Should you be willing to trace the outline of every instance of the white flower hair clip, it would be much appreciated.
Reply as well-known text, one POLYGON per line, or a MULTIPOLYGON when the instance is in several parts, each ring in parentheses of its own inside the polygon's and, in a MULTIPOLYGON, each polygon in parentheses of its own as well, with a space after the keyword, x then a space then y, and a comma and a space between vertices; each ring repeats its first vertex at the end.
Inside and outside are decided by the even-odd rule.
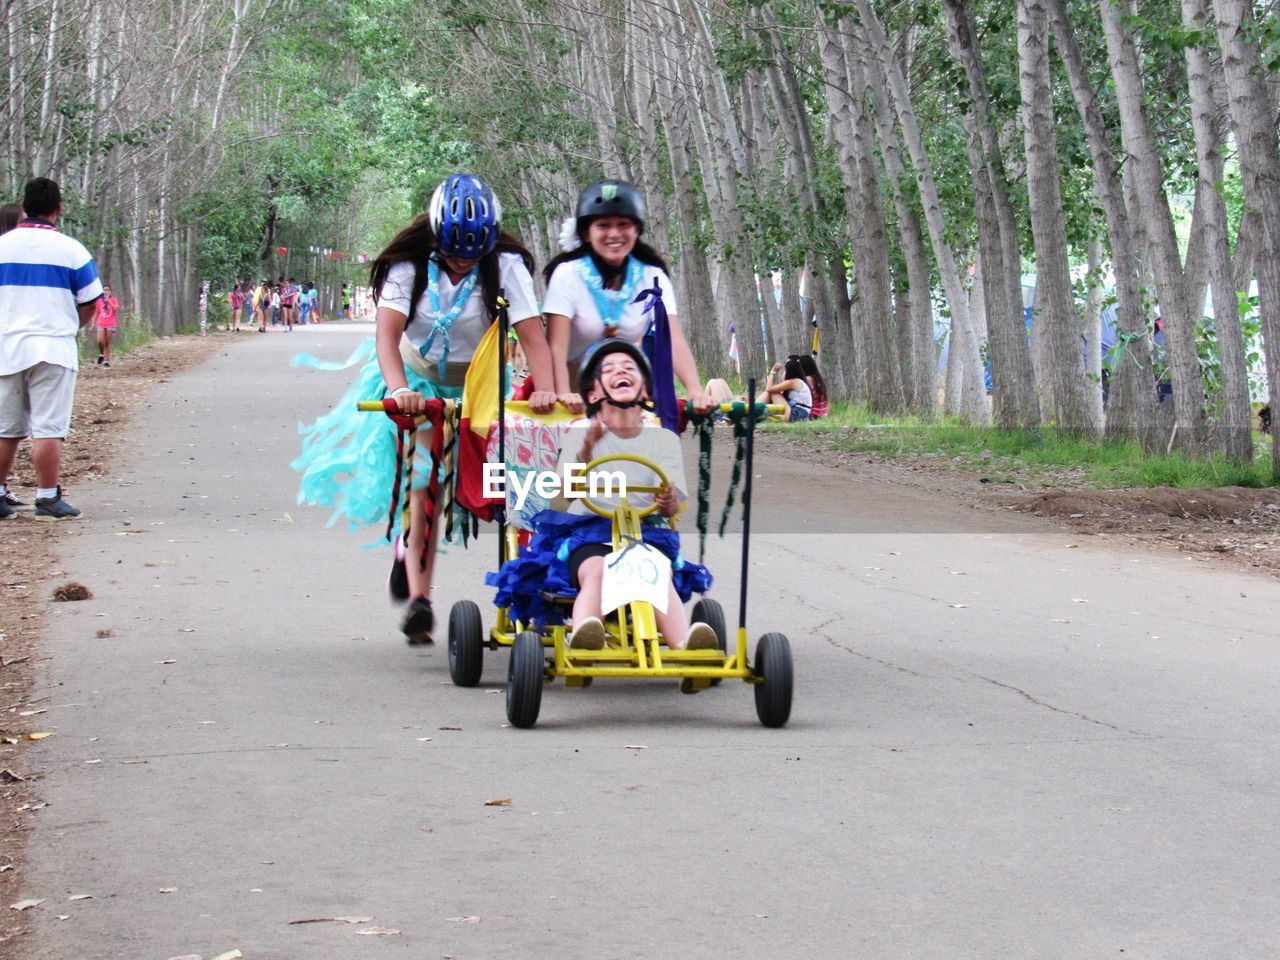
POLYGON ((581 241, 578 235, 576 218, 568 217, 562 222, 558 239, 560 250, 566 253, 574 251, 581 246, 581 241))

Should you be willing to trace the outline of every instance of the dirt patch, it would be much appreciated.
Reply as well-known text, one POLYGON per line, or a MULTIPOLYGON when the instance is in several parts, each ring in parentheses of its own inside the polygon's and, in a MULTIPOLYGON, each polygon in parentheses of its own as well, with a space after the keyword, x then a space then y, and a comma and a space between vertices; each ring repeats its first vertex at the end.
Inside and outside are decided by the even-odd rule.
POLYGON ((962 467, 951 456, 925 455, 890 457, 835 448, 840 436, 824 442, 823 438, 788 436, 779 429, 762 433, 757 440, 762 449, 844 470, 868 474, 942 495, 979 510, 1010 511, 1033 515, 1085 536, 1112 537, 1135 544, 1192 555, 1205 560, 1215 559, 1280 578, 1280 488, 1160 488, 1100 489, 1089 487, 1082 473, 1061 470, 1045 476, 1042 486, 1014 483, 962 467))
MULTIPOLYGON (((0 628, 0 948, 20 938, 27 932, 22 913, 8 907, 18 901, 24 873, 23 848, 32 817, 39 816, 38 786, 23 764, 24 736, 46 729, 40 724, 41 699, 33 694, 31 668, 37 656, 43 606, 52 601, 54 590, 63 580, 58 551, 63 531, 58 523, 35 523, 25 511, 0 525, 0 628)), ((92 506, 76 496, 77 483, 107 475, 118 445, 127 433, 129 411, 142 402, 151 388, 235 342, 230 335, 212 335, 206 338, 184 337, 163 340, 114 362, 112 368, 83 367, 77 385, 72 431, 64 448, 61 479, 68 501, 84 509, 92 506)), ((34 481, 28 443, 21 446, 9 488, 29 504, 34 498, 34 481)), ((11 956, 11 948, 4 948, 0 955, 11 956)))

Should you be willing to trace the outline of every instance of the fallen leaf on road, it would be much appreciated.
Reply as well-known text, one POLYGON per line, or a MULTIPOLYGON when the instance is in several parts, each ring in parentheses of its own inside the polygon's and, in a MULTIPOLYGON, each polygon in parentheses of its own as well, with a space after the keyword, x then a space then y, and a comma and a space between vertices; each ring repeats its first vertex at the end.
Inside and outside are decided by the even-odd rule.
POLYGON ((372 927, 355 932, 357 935, 374 936, 391 936, 400 935, 400 931, 381 927, 372 927))
POLYGON ((634 744, 632 745, 624 745, 623 749, 640 750, 645 750, 649 748, 645 745, 634 744))
POLYGON ((68 901, 78 901, 83 900, 94 899, 94 896, 89 894, 78 894, 76 895, 72 895, 68 897, 68 901))
POLYGON ((22 738, 33 741, 38 741, 56 735, 51 732, 36 732, 34 733, 27 734, 22 738))
POLYGON ((231 951, 221 954, 213 958, 213 960, 243 960, 243 955, 239 948, 231 951))
POLYGON ((1064 548, 1069 549, 1073 549, 1078 548, 1078 544, 1072 543, 1064 545, 1064 548))
POLYGON ((126 765, 131 765, 148 764, 150 760, 142 759, 135 759, 131 760, 125 760, 120 762, 126 765))
POLYGON ((102 762, 101 759, 91 759, 84 762, 87 764, 98 764, 102 762))
POLYGON ((754 918, 759 919, 763 919, 768 918, 768 914, 753 914, 754 918))
POLYGON ((417 742, 431 742, 433 738, 427 737, 423 738, 416 738, 417 742))
POLYGON ((485 806, 509 806, 512 804, 512 800, 511 796, 506 798, 485 801, 485 806))
POLYGON ((71 581, 56 588, 52 594, 52 601, 59 602, 81 601, 93 598, 93 593, 88 587, 77 582, 71 581))
POLYGON ((290 744, 287 742, 269 744, 269 747, 278 749, 283 748, 287 748, 290 744))
POLYGON ((60 921, 64 921, 69 919, 69 915, 56 915, 56 919, 60 921))
POLYGON ((1078 598, 1072 598, 1072 603, 1078 603, 1082 604, 1090 602, 1086 599, 1076 597, 1078 598))
POLYGON ((188 633, 192 633, 197 632, 197 628, 179 628, 179 632, 188 633))
POLYGON ((963 609, 968 607, 968 604, 958 603, 950 604, 951 607, 957 609, 963 609))
POLYGON ((177 663, 176 659, 163 659, 165 660, 156 661, 156 664, 161 665, 165 665, 177 663))
POLYGON ((44 898, 39 899, 19 901, 11 905, 11 909, 21 912, 45 902, 44 898))
POLYGON ((447 918, 447 922, 468 923, 477 923, 481 921, 479 916, 469 916, 463 916, 447 918))
POLYGON ((189 954, 170 958, 170 960, 202 960, 200 955, 193 954, 189 954))
POLYGON ((14 869, 14 865, 11 863, 0 865, 0 873, 6 872, 14 869))
POLYGON ((47 712, 47 710, 42 708, 33 710, 19 711, 17 716, 24 717, 28 717, 38 715, 47 712))
POLYGON ((456 726, 442 726, 437 729, 443 731, 461 731, 463 728, 456 726))
POLYGON ((0 770, 0 782, 24 782, 29 781, 30 777, 19 774, 10 769, 6 769, 0 770))
POLYGON ((174 893, 178 892, 179 888, 175 887, 167 887, 163 888, 159 888, 159 893, 164 894, 174 893))
POLYGON ((1071 622, 1068 619, 1058 618, 1053 618, 1052 622, 1066 624, 1071 622))
MULTIPOLYGON (((151 531, 138 529, 134 530, 133 529, 114 532, 116 536, 124 536, 138 534, 145 534, 151 531)), ((146 566, 154 566, 155 564, 148 563, 146 566)))

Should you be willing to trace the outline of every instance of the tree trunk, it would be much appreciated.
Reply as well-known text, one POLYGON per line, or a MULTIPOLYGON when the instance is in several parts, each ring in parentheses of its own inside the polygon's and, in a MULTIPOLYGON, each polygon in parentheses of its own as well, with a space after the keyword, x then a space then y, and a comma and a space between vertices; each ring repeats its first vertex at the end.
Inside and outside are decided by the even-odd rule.
POLYGON ((1037 269, 1036 300, 1036 326, 1045 338, 1052 363, 1047 373, 1053 384, 1054 414, 1058 429, 1066 434, 1093 438, 1095 432, 1084 389, 1084 358, 1070 275, 1056 144, 1056 128, 1051 83, 1048 18, 1043 0, 1018 0, 1018 30, 1019 68, 1028 187, 1037 269))
POLYGON ((1227 83, 1230 111, 1234 122, 1247 204, 1260 213, 1267 241, 1258 245, 1256 256, 1270 401, 1273 474, 1280 476, 1280 370, 1280 151, 1271 99, 1267 89, 1256 39, 1258 28, 1249 0, 1215 0, 1218 40, 1223 53, 1223 68, 1227 83))
POLYGON ((1165 192, 1161 157, 1146 114, 1142 81, 1137 57, 1124 8, 1113 0, 1098 0, 1119 110, 1122 140, 1134 182, 1138 214, 1144 222, 1146 262, 1155 277, 1171 370, 1178 446, 1196 456, 1205 451, 1207 436, 1203 398, 1204 388, 1197 355, 1192 314, 1187 303, 1184 279, 1171 212, 1165 192))
POLYGON ((1117 329, 1122 338, 1115 367, 1111 372, 1106 407, 1106 432, 1107 438, 1135 440, 1148 449, 1155 446, 1156 408, 1148 326, 1142 302, 1141 272, 1136 258, 1124 188, 1102 117, 1097 95, 1090 83, 1063 0, 1048 0, 1057 48, 1067 72, 1073 97, 1085 128, 1094 174, 1093 188, 1105 215, 1113 271, 1116 277, 1117 329))
MULTIPOLYGON (((1221 393, 1217 406, 1217 418, 1225 454, 1236 462, 1249 463, 1252 459, 1252 412, 1249 399, 1248 378, 1238 300, 1233 279, 1225 202, 1218 186, 1223 177, 1223 161, 1215 116, 1216 106, 1208 47, 1202 44, 1186 47, 1185 54, 1198 162, 1200 201, 1205 219, 1205 241, 1207 266, 1211 287, 1221 393)), ((1183 24, 1189 30, 1209 30, 1208 0, 1181 0, 1183 24)), ((1194 287, 1189 291, 1192 307, 1203 303, 1203 292, 1194 287)))
POLYGON ((954 58, 965 70, 971 107, 971 118, 978 140, 999 232, 1000 250, 984 249, 987 283, 989 349, 993 384, 993 402, 998 423, 1008 428, 1020 425, 1031 428, 1039 426, 1040 412, 1035 393, 1035 375, 1022 306, 1020 246, 1008 182, 996 133, 990 100, 973 30, 972 14, 965 0, 944 0, 949 47, 954 58), (1004 283, 1004 296, 993 297, 995 283, 1004 283))
POLYGON ((948 376, 949 389, 959 380, 963 390, 962 415, 972 422, 985 425, 990 422, 990 412, 986 401, 985 382, 979 348, 970 320, 966 293, 952 251, 947 242, 941 203, 930 161, 926 153, 905 77, 880 23, 868 0, 855 0, 860 18, 886 78, 916 175, 930 237, 952 318, 950 348, 964 374, 959 378, 948 376))

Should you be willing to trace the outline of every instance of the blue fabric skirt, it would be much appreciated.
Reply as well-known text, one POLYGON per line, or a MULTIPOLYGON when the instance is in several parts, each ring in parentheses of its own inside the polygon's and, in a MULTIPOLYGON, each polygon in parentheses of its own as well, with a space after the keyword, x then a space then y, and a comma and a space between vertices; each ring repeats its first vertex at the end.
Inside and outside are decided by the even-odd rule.
MULTIPOLYGON (((526 623, 549 624, 564 622, 561 613, 541 596, 543 590, 555 594, 576 595, 569 579, 568 558, 577 547, 591 543, 609 543, 613 540, 611 520, 593 515, 578 515, 547 509, 531 517, 533 534, 530 544, 519 557, 506 561, 498 571, 486 574, 486 584, 497 589, 494 604, 508 608, 512 617, 526 623)), ((706 567, 683 558, 679 553, 680 541, 678 532, 660 524, 644 522, 642 528, 644 542, 663 552, 672 563, 673 584, 682 602, 688 602, 693 592, 704 593, 712 586, 712 576, 706 567)))
MULTIPOLYGON (((300 424, 301 454, 290 466, 301 474, 297 503, 334 508, 327 525, 332 526, 344 518, 350 530, 387 523, 396 465, 396 425, 382 413, 357 411, 357 401, 381 399, 388 389, 379 369, 373 338, 368 338, 342 363, 332 363, 302 353, 294 357, 291 366, 336 372, 358 367, 356 378, 332 410, 309 425, 300 424)), ((407 385, 427 398, 460 399, 463 388, 440 385, 406 368, 407 385)), ((419 433, 412 484, 414 490, 427 487, 432 469, 429 444, 430 431, 419 433)))

